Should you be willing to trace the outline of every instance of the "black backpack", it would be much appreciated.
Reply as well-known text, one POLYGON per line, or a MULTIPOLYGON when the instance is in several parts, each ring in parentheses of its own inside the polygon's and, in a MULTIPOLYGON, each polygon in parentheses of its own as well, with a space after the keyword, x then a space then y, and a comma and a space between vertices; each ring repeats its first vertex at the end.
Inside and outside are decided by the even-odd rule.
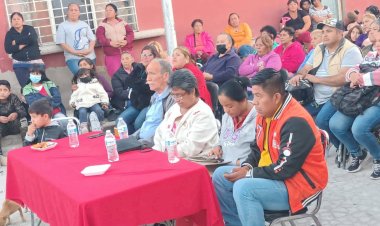
MULTIPOLYGON (((349 82, 342 87, 337 90, 332 96, 330 100, 332 104, 337 110, 346 115, 355 117, 361 114, 368 108, 379 103, 380 99, 380 86, 368 86, 351 88, 349 82)), ((376 65, 367 64, 363 64, 359 66, 360 70, 360 73, 367 73, 373 71, 377 69, 376 65)))
POLYGON ((289 79, 285 84, 285 88, 301 105, 305 106, 314 101, 314 92, 313 85, 307 80, 300 80, 299 84, 298 86, 294 86, 289 83, 289 79))

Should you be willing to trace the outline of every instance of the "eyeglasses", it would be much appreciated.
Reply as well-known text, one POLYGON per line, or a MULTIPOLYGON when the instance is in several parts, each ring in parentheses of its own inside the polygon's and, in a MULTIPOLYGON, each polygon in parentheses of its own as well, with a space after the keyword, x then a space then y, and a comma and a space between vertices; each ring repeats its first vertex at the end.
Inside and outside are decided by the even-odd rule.
POLYGON ((184 98, 185 94, 176 94, 170 93, 171 97, 176 101, 180 101, 183 100, 183 96, 184 98))
POLYGON ((152 54, 141 54, 141 57, 152 57, 154 55, 152 54))

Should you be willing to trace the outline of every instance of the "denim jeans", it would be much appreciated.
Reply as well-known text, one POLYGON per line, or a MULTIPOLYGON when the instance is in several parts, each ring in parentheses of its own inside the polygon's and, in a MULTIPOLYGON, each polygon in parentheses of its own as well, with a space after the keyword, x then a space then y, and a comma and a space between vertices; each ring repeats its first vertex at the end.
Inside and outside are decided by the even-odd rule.
POLYGON ((78 113, 80 122, 87 122, 87 113, 90 112, 95 112, 100 122, 104 120, 104 112, 100 106, 99 104, 95 104, 89 108, 82 107, 78 109, 78 113))
MULTIPOLYGON (((79 69, 79 65, 78 64, 80 59, 70 59, 66 61, 66 64, 73 75, 75 76, 79 69)), ((95 59, 91 59, 95 66, 96 64, 96 57, 95 59)))
POLYGON ((136 128, 134 128, 134 123, 140 112, 141 111, 132 106, 130 101, 129 101, 125 110, 121 113, 119 117, 123 118, 123 119, 126 123, 128 127, 128 132, 129 134, 133 134, 134 133, 136 128))
POLYGON ((357 157, 362 155, 362 152, 360 146, 361 145, 367 149, 371 154, 374 160, 380 160, 380 145, 376 137, 372 132, 373 128, 380 124, 380 119, 379 115, 380 111, 380 104, 366 109, 363 114, 356 117, 347 116, 340 112, 339 111, 334 114, 330 121, 330 129, 335 135, 348 149, 352 156, 357 157))
POLYGON ((318 127, 328 132, 330 138, 330 142, 336 147, 338 147, 340 142, 339 141, 334 135, 331 131, 329 127, 329 122, 331 118, 336 112, 336 108, 332 105, 330 101, 328 101, 324 104, 320 105, 315 105, 315 103, 312 103, 306 106, 305 107, 308 112, 314 117, 315 117, 315 122, 318 127))
POLYGON ((224 178, 224 174, 229 172, 237 166, 223 166, 216 169, 212 177, 212 180, 214 185, 226 226, 265 226, 264 210, 270 210, 274 211, 278 210, 290 210, 287 189, 283 181, 279 181, 260 178, 243 178, 233 183, 224 178))
POLYGON ((139 114, 135 120, 134 125, 134 127, 136 131, 141 128, 145 120, 147 111, 148 111, 149 107, 146 107, 142 109, 139 114))
POLYGON ((25 85, 26 85, 29 79, 30 75, 30 73, 29 68, 25 67, 17 67, 12 69, 14 70, 17 79, 22 89, 25 85))

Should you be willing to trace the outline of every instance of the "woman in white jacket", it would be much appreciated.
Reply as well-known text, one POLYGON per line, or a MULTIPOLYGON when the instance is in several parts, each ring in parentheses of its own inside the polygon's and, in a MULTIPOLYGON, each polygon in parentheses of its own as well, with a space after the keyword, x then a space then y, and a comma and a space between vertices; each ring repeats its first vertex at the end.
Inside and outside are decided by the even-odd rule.
POLYGON ((211 108, 199 98, 199 93, 197 85, 197 81, 193 74, 188 69, 181 69, 175 71, 169 79, 169 86, 172 90, 171 95, 176 102, 168 111, 165 115, 164 119, 159 126, 154 137, 154 145, 153 149, 161 151, 165 151, 165 141, 166 135, 170 132, 174 133, 177 143, 177 149, 180 157, 197 157, 201 156, 206 157, 209 152, 218 144, 218 131, 216 121, 211 108))
POLYGON ((79 119, 81 123, 81 128, 87 128, 87 114, 90 112, 95 112, 100 122, 104 119, 104 113, 102 109, 108 109, 109 99, 107 94, 103 87, 96 78, 93 70, 82 68, 77 72, 75 79, 78 83, 78 89, 73 92, 70 99, 70 105, 77 110, 79 115, 79 119))

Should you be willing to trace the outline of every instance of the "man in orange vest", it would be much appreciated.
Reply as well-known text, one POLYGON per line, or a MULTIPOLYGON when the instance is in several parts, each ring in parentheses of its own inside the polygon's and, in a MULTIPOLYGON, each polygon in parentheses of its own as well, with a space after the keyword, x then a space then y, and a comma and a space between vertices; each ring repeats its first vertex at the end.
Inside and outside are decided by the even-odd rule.
POLYGON ((237 226, 241 225, 260 226, 265 225, 264 216, 264 210, 276 211, 285 210, 295 213, 301 210, 326 187, 328 175, 320 133, 309 113, 289 94, 285 90, 286 72, 282 71, 278 72, 272 69, 263 69, 251 81, 254 97, 253 102, 258 114, 256 121, 256 140, 251 146, 251 154, 244 160, 240 167, 226 166, 217 168, 213 175, 213 181, 222 211, 226 225, 237 226))

